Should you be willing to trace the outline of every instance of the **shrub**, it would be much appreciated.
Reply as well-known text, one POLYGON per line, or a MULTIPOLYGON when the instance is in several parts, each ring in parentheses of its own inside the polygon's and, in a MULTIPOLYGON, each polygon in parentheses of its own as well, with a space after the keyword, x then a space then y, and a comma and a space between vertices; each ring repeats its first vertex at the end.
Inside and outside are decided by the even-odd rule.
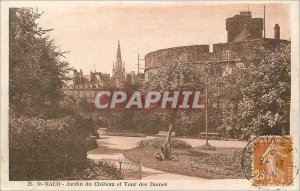
POLYGON ((87 144, 86 142, 87 145, 86 150, 88 151, 99 147, 98 146, 96 139, 98 138, 95 136, 89 136, 85 139, 87 139, 87 144))
POLYGON ((175 129, 173 130, 176 132, 176 136, 196 136, 198 135, 200 131, 204 131, 205 129, 205 116, 204 112, 201 112, 197 113, 193 113, 186 115, 183 116, 178 114, 178 117, 174 125, 175 129))
POLYGON ((18 118, 11 113, 9 121, 9 174, 10 180, 44 180, 57 179, 62 176, 66 176, 72 173, 74 168, 78 169, 83 168, 86 160, 86 151, 87 145, 86 139, 88 130, 86 126, 87 119, 80 115, 76 115, 55 119, 49 119, 47 120, 34 117, 18 117, 18 118))
POLYGON ((136 132, 144 134, 158 134, 159 132, 162 128, 162 123, 159 114, 154 111, 150 111, 146 112, 136 112, 133 120, 136 127, 136 132))
POLYGON ((73 172, 72 175, 64 179, 71 180, 113 180, 120 179, 117 167, 115 165, 111 165, 107 163, 103 162, 100 162, 96 163, 92 161, 88 161, 85 163, 85 167, 84 170, 78 171, 76 168, 73 172))
POLYGON ((161 130, 162 126, 161 120, 159 114, 154 111, 146 111, 148 112, 142 111, 133 111, 128 110, 124 111, 119 111, 115 113, 114 122, 113 121, 115 132, 123 132, 125 131, 133 133, 150 134, 156 134, 161 130))
POLYGON ((98 138, 99 138, 98 129, 95 124, 94 120, 91 113, 81 110, 83 109, 79 109, 74 105, 74 101, 67 96, 65 96, 64 99, 62 99, 58 108, 56 108, 56 114, 55 118, 61 118, 71 116, 79 116, 80 120, 80 123, 84 126, 88 133, 88 136, 95 136, 98 138))
MULTIPOLYGON (((155 139, 150 139, 142 140, 137 143, 137 148, 160 148, 160 145, 164 143, 165 142, 165 138, 153 138, 155 139)), ((193 147, 188 143, 184 141, 179 139, 171 138, 171 146, 172 148, 181 149, 188 149, 193 147)))

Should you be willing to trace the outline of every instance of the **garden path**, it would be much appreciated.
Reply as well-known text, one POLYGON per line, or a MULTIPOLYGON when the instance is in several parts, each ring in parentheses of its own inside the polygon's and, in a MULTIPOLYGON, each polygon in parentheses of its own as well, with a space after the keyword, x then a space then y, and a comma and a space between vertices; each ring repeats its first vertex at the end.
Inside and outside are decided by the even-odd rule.
MULTIPOLYGON (((136 146, 137 142, 143 139, 148 139, 155 138, 150 136, 146 137, 135 137, 113 136, 107 136, 104 134, 106 130, 102 129, 99 132, 101 138, 97 140, 99 147, 95 149, 88 152, 88 158, 95 160, 106 160, 110 162, 117 162, 119 158, 123 158, 123 152, 136 146)), ((244 184, 246 189, 251 188, 249 180, 241 179, 216 179, 212 180, 196 177, 187 176, 178 174, 170 173, 148 168, 142 167, 143 174, 142 179, 145 180, 186 180, 195 181, 201 185, 201 188, 210 188, 213 184, 215 189, 219 185, 221 189, 226 189, 221 185, 234 185, 238 180, 239 185, 244 184)), ((229 141, 213 140, 209 140, 210 144, 217 147, 229 147, 242 148, 246 146, 247 142, 235 141, 229 141)), ((189 143, 194 147, 199 146, 205 143, 205 140, 193 139, 181 138, 189 143)))

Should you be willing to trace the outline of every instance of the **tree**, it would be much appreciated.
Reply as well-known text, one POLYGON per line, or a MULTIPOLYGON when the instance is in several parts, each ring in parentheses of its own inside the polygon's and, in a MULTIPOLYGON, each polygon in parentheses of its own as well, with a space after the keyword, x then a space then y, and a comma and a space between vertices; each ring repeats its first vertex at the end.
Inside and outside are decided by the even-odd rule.
POLYGON ((9 172, 10 180, 48 180, 61 179, 72 174, 74 169, 81 170, 85 167, 87 149, 91 149, 90 146, 97 146, 95 139, 90 136, 96 134, 93 121, 90 115, 81 111, 74 107, 74 101, 63 95, 60 89, 65 81, 69 79, 66 74, 72 69, 69 66, 68 62, 64 61, 64 54, 47 35, 49 30, 44 30, 38 26, 37 20, 41 15, 38 11, 30 8, 11 8, 9 16, 9 89, 10 110, 9 113, 9 172))
POLYGON ((221 77, 219 81, 223 83, 218 86, 222 87, 220 100, 222 100, 221 114, 221 125, 219 129, 229 133, 235 134, 244 139, 253 134, 259 135, 270 134, 275 134, 280 135, 285 133, 289 133, 289 119, 291 87, 291 49, 290 44, 282 44, 275 47, 265 45, 263 46, 255 47, 244 59, 243 57, 242 67, 236 67, 231 75, 221 77))
POLYGON ((37 21, 42 14, 31 8, 10 8, 9 29, 10 33, 9 40, 9 47, 10 51, 9 56, 9 72, 10 102, 11 106, 15 108, 17 114, 32 115, 36 115, 42 117, 52 116, 51 115, 57 107, 62 97, 60 89, 66 80, 69 80, 66 74, 71 70, 69 63, 63 60, 64 54, 66 52, 61 52, 54 43, 54 40, 50 40, 47 34, 50 30, 45 30, 39 27, 37 21))
MULTIPOLYGON (((156 89, 167 91, 176 91, 187 88, 195 90, 197 88, 202 87, 202 91, 204 85, 207 81, 207 66, 200 65, 200 66, 185 64, 178 62, 172 62, 174 63, 165 64, 160 67, 157 72, 149 74, 149 78, 146 84, 146 89, 149 90, 158 90, 156 89)), ((160 153, 155 153, 155 158, 162 160, 171 160, 175 158, 171 153, 171 135, 174 128, 174 123, 179 113, 177 109, 169 109, 171 110, 166 110, 160 111, 168 114, 169 122, 169 130, 168 135, 165 142, 160 147, 160 153)))

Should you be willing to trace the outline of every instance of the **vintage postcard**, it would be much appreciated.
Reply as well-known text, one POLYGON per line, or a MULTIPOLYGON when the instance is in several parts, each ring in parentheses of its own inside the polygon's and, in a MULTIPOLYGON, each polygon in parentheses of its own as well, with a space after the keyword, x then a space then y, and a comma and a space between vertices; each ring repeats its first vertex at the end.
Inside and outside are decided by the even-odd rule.
POLYGON ((1 113, 1 190, 195 190, 299 190, 299 1, 1 1, 1 113))

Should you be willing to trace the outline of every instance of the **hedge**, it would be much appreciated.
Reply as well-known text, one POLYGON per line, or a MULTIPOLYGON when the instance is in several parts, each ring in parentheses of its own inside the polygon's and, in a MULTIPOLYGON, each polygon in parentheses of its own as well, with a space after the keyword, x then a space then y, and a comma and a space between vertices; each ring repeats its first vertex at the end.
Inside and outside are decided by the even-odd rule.
POLYGON ((119 172, 116 166, 102 161, 96 162, 89 160, 87 160, 85 164, 85 167, 83 171, 79 171, 76 169, 75 168, 71 176, 64 178, 67 180, 114 180, 121 179, 120 175, 119 177, 119 172))
POLYGON ((80 170, 84 168, 86 160, 87 142, 87 137, 89 129, 86 127, 87 119, 79 115, 74 115, 56 119, 42 119, 34 117, 17 117, 11 113, 9 121, 9 174, 10 180, 52 180, 67 176, 71 174, 75 168, 80 170))

